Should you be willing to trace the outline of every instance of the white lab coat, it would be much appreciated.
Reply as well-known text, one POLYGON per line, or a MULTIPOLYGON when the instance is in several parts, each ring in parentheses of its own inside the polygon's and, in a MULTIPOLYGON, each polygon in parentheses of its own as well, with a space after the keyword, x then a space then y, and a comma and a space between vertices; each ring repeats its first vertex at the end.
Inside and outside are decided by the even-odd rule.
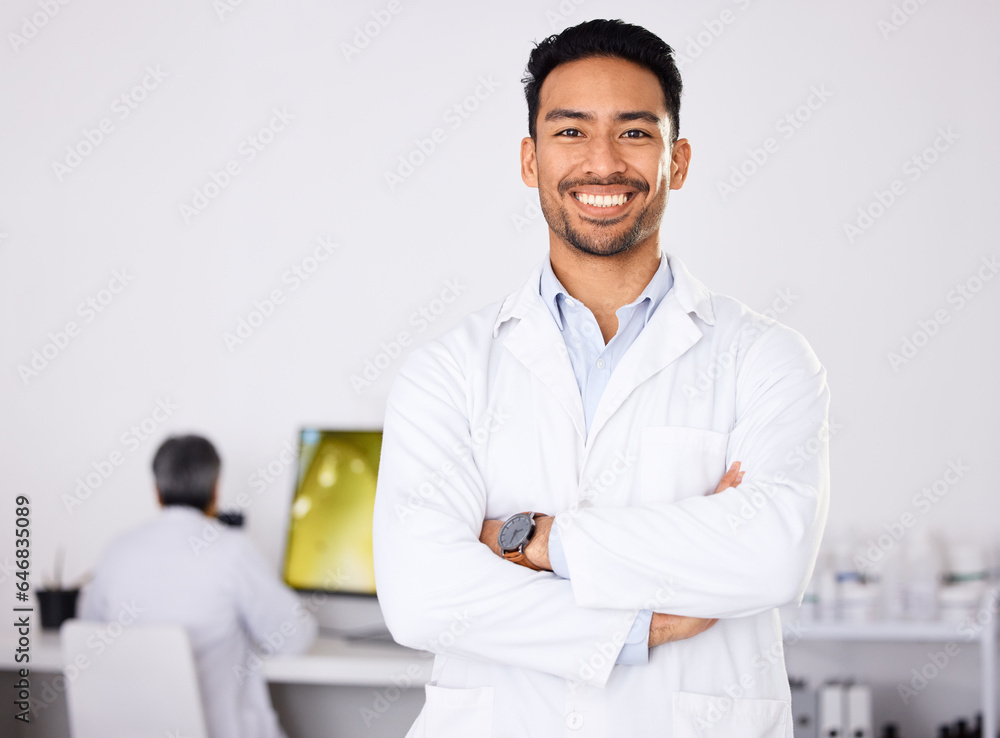
POLYGON ((191 507, 169 506, 151 521, 115 540, 102 557, 81 597, 79 616, 83 620, 115 621, 124 608, 137 611, 136 624, 170 623, 184 626, 189 636, 196 665, 207 726, 211 738, 284 738, 271 703, 261 660, 257 655, 255 645, 263 654, 294 654, 306 650, 316 637, 317 626, 314 617, 302 607, 293 591, 283 585, 242 533, 228 529, 191 507))
POLYGON ((792 738, 790 698, 776 606, 800 600, 815 561, 828 509, 827 386, 825 371, 801 335, 728 297, 711 293, 669 254, 674 285, 611 376, 586 437, 582 402, 561 334, 538 294, 540 264, 518 292, 469 316, 448 333, 414 351, 404 364, 388 398, 374 521, 376 580, 385 619, 397 642, 437 653, 424 709, 409 733, 410 737, 560 736, 716 736, 728 738, 792 738), (556 515, 570 572, 569 581, 503 561, 477 540, 483 521, 529 510, 556 515), (715 626, 694 638, 651 648, 648 665, 614 665, 618 652, 639 608, 681 615, 721 618, 715 626), (741 486, 711 495, 729 464, 738 459, 747 473, 741 486))

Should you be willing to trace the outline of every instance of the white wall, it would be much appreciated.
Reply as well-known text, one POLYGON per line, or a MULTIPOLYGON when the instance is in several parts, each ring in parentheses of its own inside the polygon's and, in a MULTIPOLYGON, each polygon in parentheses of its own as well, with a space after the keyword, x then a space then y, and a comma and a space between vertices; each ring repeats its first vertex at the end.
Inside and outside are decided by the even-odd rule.
POLYGON ((919 523, 984 540, 996 533, 992 456, 996 447, 999 278, 961 306, 948 296, 1000 250, 993 210, 998 199, 997 5, 983 1, 905 3, 909 16, 888 0, 814 3, 784 1, 512 3, 394 2, 338 3, 247 0, 222 16, 210 0, 145 3, 10 0, 1 11, 0 122, 0 438, 5 495, 0 530, 12 530, 14 494, 31 495, 34 581, 51 572, 59 546, 68 552, 66 576, 79 579, 112 536, 154 513, 148 461, 165 433, 192 430, 210 434, 224 455, 223 503, 249 492, 248 533, 277 566, 283 544, 292 469, 258 491, 251 476, 275 457, 301 424, 377 428, 398 359, 359 393, 350 380, 403 330, 419 344, 515 286, 547 249, 546 229, 518 175, 517 153, 527 117, 519 81, 532 41, 591 17, 619 17, 648 26, 685 55, 681 131, 693 144, 692 175, 667 208, 665 245, 708 285, 762 310, 789 293, 795 295, 781 319, 807 336, 830 373, 833 421, 831 530, 873 532, 914 508, 911 497, 959 459, 971 469, 919 523), (229 351, 223 336, 276 288, 286 300, 243 345, 229 351), (853 243, 843 229, 897 178, 906 191, 853 243), (231 159, 242 169, 204 211, 186 219, 180 209, 231 159), (70 515, 62 497, 115 451, 122 464, 70 515), (909 362, 894 368, 887 357, 939 310, 949 319, 909 362), (282 277, 313 250, 320 236, 340 246, 298 291, 282 277), (393 190, 385 179, 437 127, 446 135, 426 161, 393 190), (718 186, 770 137, 778 148, 736 192, 723 197, 718 186), (412 313, 431 303, 451 279, 464 286, 460 297, 424 331, 411 322, 412 313), (114 127, 77 168, 60 174, 53 169, 106 117, 114 127), (21 370, 71 320, 80 330, 36 375, 23 378, 21 370), (240 144, 269 124, 277 107, 294 117, 251 162, 240 144), (958 136, 918 180, 907 162, 933 144, 943 129, 958 136), (149 68, 166 75, 124 119, 115 100, 143 82, 149 68), (77 308, 106 287, 117 269, 131 281, 98 315, 77 308), (162 401, 177 406, 146 440, 122 439, 162 401), (778 123, 809 100, 814 88, 831 93, 797 130, 778 123), (358 53, 344 53, 374 14, 392 18, 358 53), (485 81, 477 109, 464 119, 447 113, 485 81), (59 10, 30 40, 31 27, 49 5, 59 10))

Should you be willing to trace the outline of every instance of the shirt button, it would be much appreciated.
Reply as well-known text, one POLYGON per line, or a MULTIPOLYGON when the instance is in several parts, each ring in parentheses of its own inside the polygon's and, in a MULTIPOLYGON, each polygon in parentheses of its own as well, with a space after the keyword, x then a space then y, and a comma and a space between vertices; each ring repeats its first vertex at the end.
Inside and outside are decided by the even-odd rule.
POLYGON ((573 730, 578 730, 583 726, 584 720, 583 715, 578 712, 572 712, 566 715, 565 723, 567 728, 573 730))
POLYGON ((566 298, 565 301, 566 305, 570 307, 574 307, 575 303, 573 299, 571 298, 566 298))
POLYGON ((597 368, 600 369, 604 369, 605 367, 605 362, 603 358, 599 358, 596 363, 597 368))

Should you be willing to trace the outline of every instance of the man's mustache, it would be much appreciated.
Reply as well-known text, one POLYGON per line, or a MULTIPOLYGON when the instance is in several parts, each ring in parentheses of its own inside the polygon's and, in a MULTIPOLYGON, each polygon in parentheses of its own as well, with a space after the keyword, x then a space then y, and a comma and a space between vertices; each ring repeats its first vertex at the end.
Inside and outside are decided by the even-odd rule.
POLYGON ((646 182, 621 176, 617 176, 602 180, 600 179, 588 179, 566 180, 559 184, 558 189, 560 195, 564 195, 569 191, 584 186, 592 185, 599 186, 625 186, 636 190, 641 193, 645 194, 649 192, 649 187, 646 182))

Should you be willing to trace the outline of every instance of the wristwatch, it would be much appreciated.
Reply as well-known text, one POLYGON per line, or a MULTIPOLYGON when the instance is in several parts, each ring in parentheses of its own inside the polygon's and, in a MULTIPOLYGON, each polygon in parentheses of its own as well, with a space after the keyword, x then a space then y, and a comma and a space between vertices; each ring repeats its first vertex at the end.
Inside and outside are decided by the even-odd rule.
POLYGON ((535 519, 536 515, 532 512, 524 512, 513 515, 505 521, 498 534, 498 543, 502 556, 507 560, 540 572, 542 570, 530 562, 525 554, 524 550, 534 533, 535 529, 535 519))

